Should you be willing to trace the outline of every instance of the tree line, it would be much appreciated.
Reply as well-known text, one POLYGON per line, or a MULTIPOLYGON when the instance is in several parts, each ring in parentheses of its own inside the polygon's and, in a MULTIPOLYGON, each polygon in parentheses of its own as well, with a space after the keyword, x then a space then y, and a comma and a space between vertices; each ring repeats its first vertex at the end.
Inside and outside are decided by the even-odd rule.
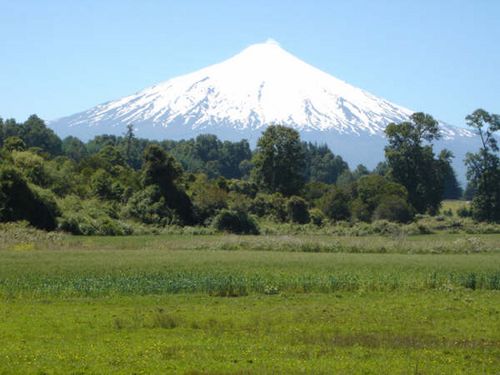
MULTIPOLYGON (((58 229, 77 234, 130 234, 148 226, 161 227, 168 225, 213 225, 221 229, 237 232, 258 233, 256 218, 268 218, 279 222, 310 223, 321 225, 329 221, 370 221, 380 219, 409 223, 417 213, 436 214, 443 198, 459 198, 463 194, 451 165, 452 153, 446 150, 435 155, 432 142, 440 137, 438 123, 430 115, 415 112, 409 121, 387 125, 386 132, 388 143, 385 149, 385 159, 372 172, 362 165, 351 170, 346 162, 324 145, 302 142, 298 131, 279 125, 269 126, 258 140, 256 149, 252 151, 247 140, 236 142, 222 141, 213 135, 200 135, 194 139, 178 141, 154 141, 137 138, 131 124, 121 136, 101 135, 85 143, 73 136, 61 139, 35 114, 23 123, 0 119, 0 221, 26 220, 36 227, 48 230, 58 229)), ((468 179, 468 192, 473 194, 471 215, 477 220, 500 221, 500 180, 498 148, 494 133, 500 128, 499 116, 479 109, 465 119, 483 142, 479 151, 467 155, 468 179)))

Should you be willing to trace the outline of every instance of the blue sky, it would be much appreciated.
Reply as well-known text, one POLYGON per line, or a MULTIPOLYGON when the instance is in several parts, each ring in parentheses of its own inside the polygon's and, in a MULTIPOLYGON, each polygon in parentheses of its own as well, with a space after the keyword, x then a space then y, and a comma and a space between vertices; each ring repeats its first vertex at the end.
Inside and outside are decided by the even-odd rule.
POLYGON ((133 93, 152 84, 204 67, 230 57, 249 45, 273 38, 289 51, 309 63, 343 80, 411 109, 428 112, 437 118, 462 127, 466 115, 479 107, 500 114, 500 1, 493 0, 389 1, 300 1, 284 0, 222 1, 86 0, 74 1, 0 0, 0 117, 23 120, 32 112, 48 120, 78 112, 103 102, 133 93))

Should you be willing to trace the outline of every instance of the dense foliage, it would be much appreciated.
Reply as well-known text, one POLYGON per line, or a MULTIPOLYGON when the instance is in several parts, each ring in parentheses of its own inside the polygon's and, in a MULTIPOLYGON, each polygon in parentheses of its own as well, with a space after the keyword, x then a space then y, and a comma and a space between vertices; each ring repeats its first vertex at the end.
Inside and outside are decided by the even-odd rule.
POLYGON ((267 192, 274 193, 280 193, 287 196, 298 194, 305 183, 305 177, 303 172, 305 165, 305 153, 300 141, 300 135, 296 130, 278 125, 271 125, 263 133, 257 144, 257 149, 253 161, 254 167, 253 176, 261 189, 267 192))
POLYGON ((466 163, 468 170, 467 175, 469 180, 469 184, 475 188, 475 194, 472 203, 473 216, 478 220, 493 221, 500 221, 500 162, 498 145, 494 133, 500 130, 500 115, 490 114, 482 109, 478 109, 466 118, 467 124, 474 129, 480 138, 482 147, 477 153, 467 153, 466 163))
POLYGON ((387 126, 385 132, 389 143, 385 150, 386 157, 390 170, 391 177, 407 189, 409 203, 420 213, 430 212, 435 213, 439 207, 443 195, 444 187, 443 175, 441 166, 448 159, 435 159, 432 145, 432 141, 440 138, 438 122, 429 115, 422 113, 414 113, 409 121, 397 124, 392 123, 387 126))
MULTIPOLYGON (((458 198, 462 192, 450 163, 453 155, 445 150, 435 157, 431 142, 439 137, 437 122, 430 115, 415 113, 408 122, 387 125, 386 159, 372 171, 360 164, 351 171, 345 161, 324 145, 301 142, 298 131, 279 125, 268 127, 258 141, 256 150, 252 152, 246 139, 238 142, 222 141, 212 135, 202 135, 190 140, 160 142, 137 138, 132 125, 128 126, 123 136, 100 135, 84 143, 73 136, 62 140, 34 114, 24 123, 0 119, 0 222, 24 220, 39 228, 50 230, 57 228, 76 234, 119 235, 150 231, 170 225, 195 225, 240 233, 258 233, 255 219, 281 223, 308 224, 319 226, 338 221, 363 222, 382 220, 406 223, 411 221, 416 213, 436 213, 443 198, 458 198)), ((498 149, 493 133, 499 129, 499 117, 480 110, 467 117, 468 124, 476 129, 484 145, 477 154, 468 154, 469 182, 466 192, 473 200, 472 209, 466 208, 460 210, 462 216, 473 215, 476 220, 499 221, 500 179, 498 149)))

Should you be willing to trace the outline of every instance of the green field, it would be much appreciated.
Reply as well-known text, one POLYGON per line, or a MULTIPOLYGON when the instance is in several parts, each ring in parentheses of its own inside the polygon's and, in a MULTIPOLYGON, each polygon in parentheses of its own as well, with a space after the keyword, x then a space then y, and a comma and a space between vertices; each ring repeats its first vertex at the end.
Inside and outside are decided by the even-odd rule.
POLYGON ((58 374, 161 373, 220 374, 302 373, 497 374, 500 367, 500 235, 435 234, 399 237, 266 236, 178 235, 123 237, 64 237, 59 240, 11 243, 0 248, 0 374, 58 374))

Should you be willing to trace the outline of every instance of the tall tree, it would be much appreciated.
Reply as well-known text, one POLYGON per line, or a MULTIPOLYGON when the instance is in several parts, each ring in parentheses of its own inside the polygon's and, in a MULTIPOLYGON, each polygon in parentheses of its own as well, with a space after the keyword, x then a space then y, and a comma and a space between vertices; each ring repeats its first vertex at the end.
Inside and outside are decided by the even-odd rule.
POLYGON ((472 203, 473 215, 477 220, 494 221, 500 221, 500 169, 499 150, 496 138, 494 133, 500 130, 500 115, 494 114, 490 114, 482 109, 478 109, 466 117, 466 121, 467 125, 473 128, 476 133, 480 138, 482 146, 478 153, 467 153, 465 162, 467 167, 467 176, 469 183, 475 190, 475 194, 472 203))
POLYGON ((257 145, 257 149, 253 159, 254 166, 253 175, 256 181, 261 187, 269 192, 278 192, 288 196, 299 194, 305 183, 304 173, 305 157, 301 143, 299 134, 296 130, 280 125, 272 125, 267 128, 259 139, 257 145))
POLYGON ((37 147, 52 155, 60 155, 62 152, 62 141, 54 132, 46 126, 43 120, 36 115, 32 115, 23 123, 21 127, 19 136, 23 139, 27 147, 37 147))
POLYGON ((126 148, 126 153, 125 151, 126 156, 126 160, 130 165, 131 157, 132 144, 135 137, 134 130, 134 128, 132 124, 128 124, 126 128, 127 129, 125 134, 126 148))
POLYGON ((443 180, 443 199, 460 199, 463 194, 463 190, 460 185, 457 179, 456 174, 451 164, 451 159, 454 157, 452 152, 446 149, 441 151, 438 157, 440 163, 441 173, 443 180))
POLYGON ((151 145, 146 148, 144 153, 143 172, 143 184, 145 187, 153 185, 158 187, 168 207, 176 211, 182 221, 186 224, 193 224, 193 209, 191 201, 185 192, 176 182, 181 177, 183 172, 181 166, 172 156, 168 154, 158 145, 151 145))
POLYGON ((5 135, 4 134, 5 132, 4 127, 5 129, 4 123, 2 118, 0 116, 0 147, 4 146, 3 145, 5 135))
POLYGON ((348 165, 339 155, 334 155, 327 145, 318 145, 314 143, 304 142, 302 144, 305 156, 305 168, 304 172, 306 180, 312 182, 322 182, 330 184, 335 183, 342 172, 348 169, 348 165))
POLYGON ((62 142, 62 148, 64 155, 77 162, 79 162, 86 157, 87 157, 88 153, 84 143, 78 138, 71 136, 67 136, 62 142))
POLYGON ((435 213, 440 205, 443 193, 443 177, 441 173, 439 160, 434 158, 432 141, 440 138, 438 122, 429 115, 420 112, 412 115, 409 120, 398 124, 392 123, 387 126, 385 131, 389 144, 385 149, 385 155, 390 171, 390 176, 397 182, 401 184, 407 189, 409 203, 420 213, 435 213), (424 142, 429 143, 424 146, 424 142))

